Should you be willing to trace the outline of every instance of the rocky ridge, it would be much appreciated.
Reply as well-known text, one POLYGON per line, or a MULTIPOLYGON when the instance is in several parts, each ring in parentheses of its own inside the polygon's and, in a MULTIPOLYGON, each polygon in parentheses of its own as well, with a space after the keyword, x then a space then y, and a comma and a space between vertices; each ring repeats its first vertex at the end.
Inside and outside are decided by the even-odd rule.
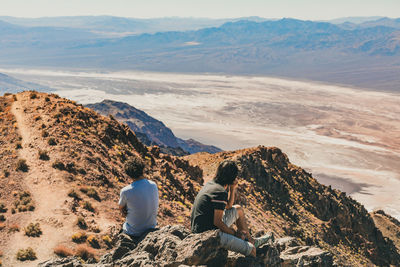
MULTIPOLYGON (((383 266, 396 265, 400 260, 399 253, 389 236, 384 236, 363 206, 341 192, 319 184, 310 173, 292 164, 281 150, 271 147, 259 147, 215 154, 201 153, 183 157, 179 157, 163 154, 157 146, 148 147, 142 144, 128 126, 120 123, 111 117, 104 117, 89 109, 56 95, 33 92, 25 92, 19 94, 0 97, 0 151, 2 158, 0 162, 1 176, 0 193, 5 221, 0 229, 0 244, 5 266, 32 266, 54 257, 54 244, 59 244, 73 251, 78 251, 80 245, 70 238, 78 232, 84 232, 87 237, 82 243, 92 247, 93 239, 100 240, 94 248, 94 257, 85 259, 87 264, 92 264, 96 258, 107 264, 100 255, 110 255, 122 245, 117 236, 122 219, 119 215, 117 205, 120 189, 131 181, 123 171, 124 162, 131 157, 140 157, 147 163, 146 175, 158 184, 160 195, 159 226, 164 232, 175 227, 170 225, 180 224, 179 228, 189 229, 191 205, 202 184, 210 178, 219 162, 225 159, 235 160, 241 169, 237 200, 244 208, 254 236, 258 236, 267 231, 273 231, 277 237, 293 236, 292 242, 298 246, 282 249, 279 257, 289 259, 308 251, 313 254, 313 247, 319 247, 332 255, 335 263, 340 266, 359 266, 372 265, 383 266), (30 244, 37 253, 37 260, 24 262, 16 261, 15 256, 18 249, 24 248, 25 244, 30 244), (22 210, 14 209, 21 191, 30 193, 33 210, 19 206, 22 210), (43 234, 34 238, 24 235, 23 230, 31 222, 40 223, 43 234), (27 171, 18 170, 19 160, 30 155, 27 171), (49 207, 46 197, 57 197, 57 207, 49 207), (40 150, 47 152, 48 160, 40 159, 40 150), (77 222, 82 217, 86 225, 82 228, 77 222), (19 231, 14 231, 15 224, 19 225, 19 231)), ((144 242, 130 249, 130 256, 140 255, 151 260, 144 242)), ((179 241, 168 234, 175 242, 176 247, 188 237, 186 229, 179 241)), ((151 251, 152 258, 163 258, 168 254, 151 251)), ((158 242, 155 238, 150 245, 158 242)), ((159 249, 169 249, 163 245, 159 249)), ((229 254, 226 265, 230 262, 229 254)), ((167 262, 177 260, 170 258, 167 262)), ((250 259, 242 259, 245 263, 250 259)))

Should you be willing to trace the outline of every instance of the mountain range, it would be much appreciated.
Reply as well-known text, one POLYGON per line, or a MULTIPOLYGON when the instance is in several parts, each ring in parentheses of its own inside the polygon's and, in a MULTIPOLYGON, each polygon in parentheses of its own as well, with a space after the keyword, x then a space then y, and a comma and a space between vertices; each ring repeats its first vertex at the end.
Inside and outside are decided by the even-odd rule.
POLYGON ((46 92, 50 91, 50 88, 34 83, 21 80, 2 73, 0 73, 0 93, 16 93, 21 91, 30 90, 40 90, 44 92, 46 92))
MULTIPOLYGON (((114 70, 128 69, 175 72, 198 72, 255 75, 267 75, 345 84, 355 86, 392 91, 397 91, 400 78, 400 68, 398 64, 400 56, 400 38, 399 19, 380 18, 376 20, 359 23, 346 22, 341 24, 334 24, 326 22, 306 21, 292 19, 266 20, 256 18, 252 20, 231 21, 212 27, 181 31, 165 31, 135 34, 122 37, 105 38, 102 34, 82 26, 77 28, 67 26, 73 24, 69 22, 62 27, 51 27, 47 26, 29 27, 0 22, 0 33, 2 37, 0 44, 0 57, 3 66, 46 67, 91 68, 114 70)), ((97 28, 106 27, 102 24, 97 28)))
POLYGON ((192 139, 184 140, 176 137, 173 132, 160 121, 150 116, 144 112, 133 107, 128 104, 110 100, 105 100, 100 103, 91 104, 85 105, 88 107, 106 116, 112 115, 117 120, 127 124, 136 134, 141 142, 147 145, 155 144, 156 145, 161 146, 161 151, 165 153, 170 153, 176 155, 184 155, 185 151, 191 154, 199 152, 217 153, 222 151, 222 150, 214 146, 205 145, 192 139))
MULTIPOLYGON (((124 172, 124 166, 129 158, 140 157, 146 163, 146 176, 158 184, 160 199, 158 222, 160 227, 179 224, 179 231, 171 231, 176 235, 189 229, 191 207, 197 193, 205 182, 212 178, 219 163, 226 159, 234 160, 240 168, 237 203, 244 207, 253 234, 273 231, 278 238, 290 235, 298 246, 291 249, 292 255, 302 249, 318 247, 333 255, 335 266, 396 266, 400 261, 399 238, 400 223, 382 211, 370 213, 359 203, 338 190, 320 184, 307 171, 291 163, 286 155, 279 148, 263 146, 214 154, 202 153, 179 157, 161 153, 157 147, 147 147, 141 143, 127 125, 119 123, 114 117, 105 117, 88 108, 56 95, 30 91, 11 95, 0 96, 0 144, 1 168, 0 191, 1 196, 0 211, 0 248, 2 252, 1 262, 6 266, 25 266, 39 263, 59 255, 64 256, 75 255, 73 267, 85 261, 95 267, 100 255, 111 252, 111 258, 102 258, 112 267, 112 257, 120 257, 133 250, 134 246, 122 248, 115 238, 118 234, 123 219, 119 214, 117 205, 120 189, 132 181, 124 172)), ((170 258, 173 247, 160 240, 155 251, 149 248, 146 253, 164 255, 161 251, 167 251, 170 258)), ((143 252, 133 256, 143 256, 143 252)), ((297 262, 288 266, 296 266, 297 262)))

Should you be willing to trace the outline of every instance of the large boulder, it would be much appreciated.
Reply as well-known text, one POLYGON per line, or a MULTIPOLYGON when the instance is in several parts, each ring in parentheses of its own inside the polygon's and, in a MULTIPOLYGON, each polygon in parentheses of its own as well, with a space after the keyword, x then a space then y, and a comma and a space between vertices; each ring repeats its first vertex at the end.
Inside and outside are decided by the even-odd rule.
POLYGON ((314 267, 326 267, 333 266, 333 259, 332 254, 321 249, 316 247, 302 246, 296 246, 287 249, 280 254, 282 261, 282 267, 290 267, 294 266, 299 267, 307 266, 314 267))

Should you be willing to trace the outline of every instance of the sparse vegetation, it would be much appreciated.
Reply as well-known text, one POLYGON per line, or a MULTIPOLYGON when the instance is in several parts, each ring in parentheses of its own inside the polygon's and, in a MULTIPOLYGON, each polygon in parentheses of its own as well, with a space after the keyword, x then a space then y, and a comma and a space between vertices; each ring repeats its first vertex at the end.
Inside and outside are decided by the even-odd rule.
POLYGON ((35 92, 31 92, 30 95, 30 99, 36 99, 37 97, 37 93, 35 92))
POLYGON ((84 193, 88 196, 96 200, 100 201, 100 198, 97 191, 94 188, 82 187, 81 186, 80 191, 84 193))
POLYGON ((30 261, 37 259, 36 254, 32 248, 30 247, 26 248, 28 249, 22 249, 18 250, 17 255, 17 260, 21 261, 32 260, 30 261))
POLYGON ((4 213, 7 212, 8 209, 7 209, 5 204, 4 203, 0 203, 0 213, 4 213))
POLYGON ((10 233, 19 232, 20 229, 18 228, 20 228, 19 225, 15 224, 13 224, 9 226, 9 228, 8 232, 10 233))
POLYGON ((110 248, 112 247, 112 240, 109 235, 104 235, 102 238, 103 241, 109 249, 110 248))
POLYGON ((0 217, 0 222, 4 222, 6 219, 5 215, 1 214, 0 217))
POLYGON ((44 150, 39 150, 39 159, 44 160, 48 160, 51 158, 48 156, 48 152, 44 150))
POLYGON ((76 221, 77 226, 81 228, 82 229, 87 229, 87 224, 84 218, 85 217, 79 216, 77 219, 77 223, 76 221))
POLYGON ((57 145, 55 138, 52 137, 48 139, 48 143, 50 146, 54 146, 57 145))
POLYGON ((75 251, 75 256, 80 257, 82 260, 87 261, 90 259, 91 259, 97 262, 96 255, 96 251, 92 248, 84 244, 82 244, 77 247, 75 251))
POLYGON ((80 200, 81 198, 78 193, 79 192, 77 192, 73 189, 71 189, 68 194, 68 196, 73 198, 77 200, 80 200))
POLYGON ((90 247, 96 248, 100 248, 99 240, 95 237, 97 236, 91 235, 87 238, 87 242, 92 246, 90 247))
POLYGON ((58 160, 56 161, 52 164, 52 166, 53 168, 61 170, 65 170, 65 167, 64 163, 58 160))
POLYGON ((16 170, 19 171, 27 172, 29 169, 29 168, 27 164, 25 159, 19 159, 17 163, 16 170))
POLYGON ((18 149, 22 149, 22 143, 21 142, 17 142, 15 148, 18 149))
POLYGON ((67 247, 66 247, 62 245, 58 245, 58 246, 53 249, 55 250, 53 250, 56 255, 60 257, 66 257, 71 256, 73 255, 73 251, 67 247))
MULTIPOLYGON (((35 207, 33 204, 33 202, 30 193, 27 191, 26 191, 19 193, 15 193, 17 197, 19 194, 19 198, 14 203, 14 209, 15 207, 14 214, 17 209, 19 212, 32 211, 36 208, 35 207)), ((13 210, 12 208, 12 212, 13 214, 13 210)))
POLYGON ((6 178, 9 177, 10 173, 8 170, 3 170, 4 175, 6 178))
POLYGON ((50 100, 50 98, 46 96, 45 99, 46 102, 49 102, 50 100))
POLYGON ((95 210, 91 203, 88 201, 84 201, 83 204, 83 208, 89 211, 94 212, 95 210))
POLYGON ((39 223, 31 223, 26 227, 24 228, 25 234, 26 235, 30 237, 39 237, 42 233, 39 223))
POLYGON ((72 235, 72 241, 76 243, 82 243, 86 241, 87 237, 87 235, 83 232, 79 232, 72 235))
POLYGON ((42 130, 41 132, 41 136, 44 138, 48 137, 49 135, 49 134, 46 130, 42 130))

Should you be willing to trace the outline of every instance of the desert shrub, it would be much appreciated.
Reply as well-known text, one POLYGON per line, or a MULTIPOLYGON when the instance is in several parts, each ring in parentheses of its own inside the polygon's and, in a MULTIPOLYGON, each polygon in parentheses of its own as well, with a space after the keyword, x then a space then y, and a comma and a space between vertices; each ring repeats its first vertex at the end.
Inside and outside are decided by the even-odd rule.
POLYGON ((22 143, 21 142, 17 142, 15 148, 18 149, 22 149, 22 143))
POLYGON ((0 217, 0 222, 4 222, 6 219, 5 215, 1 214, 0 217))
POLYGON ((52 137, 48 139, 48 143, 50 146, 54 146, 57 145, 55 138, 52 137))
POLYGON ((7 212, 8 209, 6 207, 4 203, 0 203, 0 213, 4 213, 7 212))
POLYGON ((13 224, 9 226, 9 228, 8 232, 10 233, 19 232, 20 228, 19 230, 19 225, 15 224, 13 224))
POLYGON ((37 97, 37 93, 35 92, 31 92, 30 95, 30 99, 36 99, 37 97))
POLYGON ((48 152, 44 150, 39 150, 39 159, 44 160, 48 160, 51 158, 48 156, 48 152))
POLYGON ((82 244, 77 247, 75 251, 75 256, 80 257, 82 260, 87 261, 91 259, 97 262, 96 255, 96 251, 88 246, 84 244, 82 244))
POLYGON ((19 171, 27 172, 29 169, 29 168, 27 164, 25 159, 19 159, 17 163, 16 170, 19 171))
POLYGON ((10 173, 8 170, 3 170, 4 175, 5 177, 9 177, 10 173))
MULTIPOLYGON (((32 211, 35 209, 30 193, 28 191, 24 191, 19 193, 18 192, 14 193, 15 196, 19 196, 18 201, 17 199, 14 203, 14 209, 15 207, 14 214, 17 209, 19 212, 32 211)), ((12 212, 13 214, 13 209, 12 212)))
POLYGON ((73 189, 71 189, 68 194, 68 196, 73 198, 77 200, 80 200, 81 198, 77 192, 73 189))
POLYGON ((11 208, 11 213, 13 214, 17 213, 16 212, 15 208, 11 208))
POLYGON ((45 101, 48 102, 50 101, 50 98, 49 97, 45 97, 45 101))
POLYGON ((88 201, 84 201, 83 204, 83 208, 89 211, 94 212, 95 210, 91 203, 88 201))
POLYGON ((44 139, 45 138, 49 136, 49 133, 47 131, 43 130, 41 131, 41 135, 44 139))
POLYGON ((41 116, 39 115, 37 116, 35 116, 34 119, 36 121, 41 120, 41 116))
POLYGON ((91 247, 96 248, 100 248, 100 244, 98 239, 95 237, 97 236, 91 235, 87 238, 87 241, 90 245, 91 247))
POLYGON ((45 129, 46 127, 47 126, 43 123, 42 122, 41 129, 45 129))
POLYGON ((77 219, 77 223, 76 221, 77 226, 81 228, 82 229, 87 229, 87 224, 84 218, 85 217, 79 216, 77 219))
POLYGON ((65 170, 65 167, 64 163, 58 160, 56 161, 52 164, 52 166, 53 168, 61 170, 65 170))
POLYGON ((26 235, 30 237, 39 237, 42 233, 39 223, 31 223, 26 227, 24 228, 25 234, 26 235))
POLYGON ((102 238, 102 240, 106 245, 109 249, 110 248, 112 247, 112 240, 109 235, 104 235, 102 238))
POLYGON ((28 249, 22 249, 18 250, 17 255, 17 260, 22 261, 30 260, 34 260, 37 259, 36 254, 32 248, 30 247, 26 248, 28 249))
POLYGON ((88 196, 96 200, 100 201, 100 198, 97 191, 94 188, 82 187, 81 186, 80 191, 84 193, 88 196))
POLYGON ((143 171, 145 167, 145 165, 142 159, 136 156, 131 158, 126 162, 124 167, 126 174, 133 178, 138 178, 143 175, 143 171))
POLYGON ((72 238, 71 236, 73 242, 78 243, 82 243, 86 241, 87 237, 87 235, 83 232, 79 232, 74 234, 73 233, 72 238))
POLYGON ((66 247, 62 245, 59 245, 55 247, 54 250, 53 250, 56 255, 60 257, 68 257, 73 255, 73 251, 67 247, 66 247))

